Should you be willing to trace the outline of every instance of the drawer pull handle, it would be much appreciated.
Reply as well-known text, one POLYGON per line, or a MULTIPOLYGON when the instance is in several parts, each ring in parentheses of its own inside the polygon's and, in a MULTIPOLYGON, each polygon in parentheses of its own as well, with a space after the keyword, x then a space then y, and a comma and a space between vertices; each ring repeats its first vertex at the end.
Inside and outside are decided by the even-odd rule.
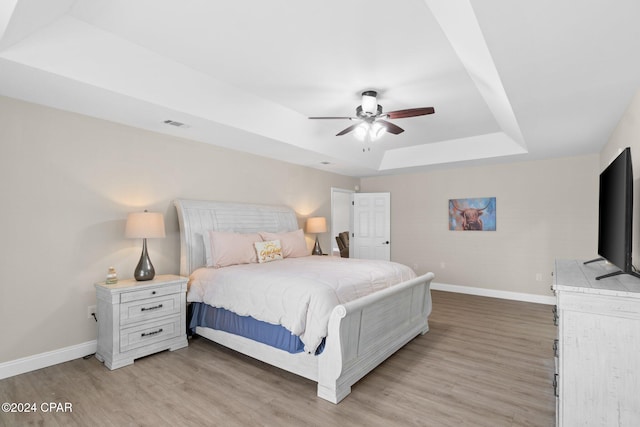
POLYGON ((156 295, 156 291, 152 291, 151 295, 152 293, 152 295, 156 295))
POLYGON ((158 304, 160 305, 149 307, 143 307, 142 306, 141 311, 147 311, 159 309, 163 307, 163 304, 158 304))
POLYGON ((152 336, 160 333, 164 331, 163 330, 162 328, 156 331, 146 333, 142 333, 141 336, 142 337, 152 336))

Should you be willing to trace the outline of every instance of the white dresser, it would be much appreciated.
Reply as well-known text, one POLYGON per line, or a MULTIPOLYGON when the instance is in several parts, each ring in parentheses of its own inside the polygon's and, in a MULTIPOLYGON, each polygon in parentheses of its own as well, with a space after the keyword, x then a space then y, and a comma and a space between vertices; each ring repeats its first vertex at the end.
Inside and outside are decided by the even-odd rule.
POLYGON ((598 280, 594 278, 618 269, 602 261, 584 265, 582 261, 570 260, 557 260, 556 264, 554 286, 557 298, 557 317, 558 333, 556 368, 557 426, 640 426, 640 279, 625 274, 598 280))
POLYGON ((186 331, 186 300, 187 278, 174 275, 160 275, 149 281, 124 280, 112 285, 101 283, 95 284, 97 299, 98 340, 96 357, 112 370, 132 363, 137 358, 168 349, 173 351, 188 346, 186 331))

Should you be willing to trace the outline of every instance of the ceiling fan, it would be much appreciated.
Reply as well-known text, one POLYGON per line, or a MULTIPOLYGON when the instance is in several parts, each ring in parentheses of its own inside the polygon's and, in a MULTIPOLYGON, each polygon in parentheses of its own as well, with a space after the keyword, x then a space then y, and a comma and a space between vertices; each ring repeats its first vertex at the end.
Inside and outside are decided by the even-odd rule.
POLYGON ((309 117, 309 119, 342 119, 357 120, 361 122, 354 124, 336 134, 337 137, 355 131, 355 136, 359 139, 364 140, 368 135, 372 141, 376 139, 386 132, 397 135, 405 130, 385 119, 398 119, 426 115, 435 113, 434 107, 429 107, 406 109, 383 113, 382 106, 377 103, 377 92, 370 90, 362 92, 362 104, 356 108, 356 117, 309 117))

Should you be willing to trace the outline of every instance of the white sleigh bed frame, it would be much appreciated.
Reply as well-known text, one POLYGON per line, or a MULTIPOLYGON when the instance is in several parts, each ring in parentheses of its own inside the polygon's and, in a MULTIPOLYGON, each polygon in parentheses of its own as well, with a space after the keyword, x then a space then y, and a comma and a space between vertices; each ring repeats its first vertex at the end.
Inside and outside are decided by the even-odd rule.
MULTIPOLYGON (((427 320, 431 310, 430 283, 434 276, 432 272, 375 293, 335 307, 330 317, 324 351, 318 356, 302 353, 293 354, 243 337, 204 327, 196 327, 196 334, 269 364, 317 382, 317 396, 337 404, 351 392, 351 386, 419 334, 425 334, 429 329, 427 320)), ((208 230, 230 231, 247 233, 264 231, 271 232, 293 231, 300 228, 294 211, 287 207, 179 199, 174 202, 177 210, 181 234, 181 252, 180 273, 188 277, 194 270, 206 265, 202 233, 208 230)))

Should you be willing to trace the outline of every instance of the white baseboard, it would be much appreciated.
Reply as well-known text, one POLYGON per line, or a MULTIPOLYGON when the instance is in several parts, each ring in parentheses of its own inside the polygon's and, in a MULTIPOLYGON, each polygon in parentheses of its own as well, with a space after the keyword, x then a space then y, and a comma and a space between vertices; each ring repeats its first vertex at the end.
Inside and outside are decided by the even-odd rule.
POLYGON ((87 355, 95 353, 97 349, 97 341, 93 340, 88 342, 43 353, 14 360, 8 362, 0 363, 0 380, 6 378, 43 368, 83 357, 87 355))
POLYGON ((536 303, 552 305, 556 304, 556 298, 552 296, 548 296, 514 292, 464 286, 432 282, 430 287, 432 290, 436 290, 459 293, 490 297, 504 299, 513 300, 536 303))

